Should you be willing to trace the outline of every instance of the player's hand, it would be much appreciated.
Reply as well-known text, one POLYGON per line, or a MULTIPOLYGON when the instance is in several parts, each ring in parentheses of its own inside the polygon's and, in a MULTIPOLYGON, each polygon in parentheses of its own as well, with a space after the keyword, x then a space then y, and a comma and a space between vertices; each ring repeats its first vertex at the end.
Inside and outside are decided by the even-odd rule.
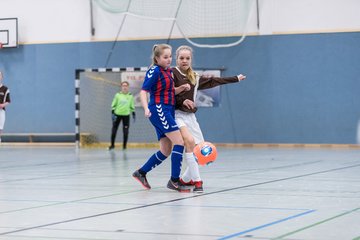
POLYGON ((189 91, 191 88, 190 84, 186 83, 187 84, 180 85, 179 87, 175 87, 175 95, 176 95, 184 91, 189 91))
POLYGON ((117 115, 112 112, 112 120, 114 123, 117 119, 117 115))
POLYGON ((195 103, 192 101, 188 99, 186 99, 185 101, 184 99, 183 105, 189 109, 194 109, 195 107, 195 103))
POLYGON ((187 83, 182 85, 184 89, 184 91, 189 91, 191 88, 190 84, 187 83))
POLYGON ((135 112, 132 112, 133 122, 137 121, 136 120, 136 116, 135 112))
POLYGON ((240 74, 237 76, 239 81, 245 80, 246 78, 246 76, 242 74, 240 74))
POLYGON ((145 114, 144 112, 145 117, 149 118, 151 115, 151 113, 149 109, 147 109, 149 108, 145 109, 145 114))

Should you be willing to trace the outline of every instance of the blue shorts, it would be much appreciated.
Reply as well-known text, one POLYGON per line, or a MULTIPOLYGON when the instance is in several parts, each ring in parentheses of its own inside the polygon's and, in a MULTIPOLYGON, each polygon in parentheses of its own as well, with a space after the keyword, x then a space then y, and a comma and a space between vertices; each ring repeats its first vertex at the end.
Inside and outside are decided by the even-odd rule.
POLYGON ((150 121, 154 127, 155 127, 158 139, 159 140, 164 137, 165 137, 165 133, 171 132, 175 131, 179 129, 175 121, 175 110, 174 106, 170 105, 162 104, 153 104, 155 105, 150 105, 149 107, 150 113, 151 111, 150 121))

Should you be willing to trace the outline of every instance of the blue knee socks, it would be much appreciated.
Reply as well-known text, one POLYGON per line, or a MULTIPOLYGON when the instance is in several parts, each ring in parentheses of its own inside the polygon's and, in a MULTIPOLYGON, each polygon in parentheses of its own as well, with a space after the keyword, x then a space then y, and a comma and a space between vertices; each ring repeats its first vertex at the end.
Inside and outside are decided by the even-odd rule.
POLYGON ((184 146, 180 145, 174 145, 173 148, 171 155, 171 180, 176 182, 179 180, 181 169, 182 160, 183 156, 184 146))
POLYGON ((164 155, 159 151, 155 153, 148 159, 148 160, 139 170, 139 171, 141 174, 145 174, 160 164, 168 157, 164 155))
MULTIPOLYGON (((171 155, 171 180, 177 182, 179 179, 181 171, 181 167, 182 161, 183 156, 184 146, 180 145, 174 145, 173 148, 171 155)), ((151 170, 162 163, 162 162, 168 157, 164 155, 159 151, 158 151, 150 157, 148 161, 139 169, 139 172, 144 175, 151 170)))

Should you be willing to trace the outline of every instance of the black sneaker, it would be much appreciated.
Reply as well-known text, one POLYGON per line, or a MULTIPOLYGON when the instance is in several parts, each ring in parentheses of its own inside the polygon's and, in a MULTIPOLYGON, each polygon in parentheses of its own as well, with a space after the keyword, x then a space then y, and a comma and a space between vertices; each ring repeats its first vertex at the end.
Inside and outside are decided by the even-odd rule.
POLYGON ((113 144, 112 146, 110 146, 109 145, 108 150, 113 150, 114 148, 113 144))
POLYGON ((203 181, 194 181, 194 186, 195 186, 193 190, 193 192, 198 193, 203 193, 203 181))
POLYGON ((170 179, 168 182, 167 186, 169 189, 181 192, 190 192, 191 188, 188 187, 190 186, 187 186, 183 185, 180 181, 176 182, 175 182, 170 179))
POLYGON ((145 175, 141 175, 138 169, 137 171, 136 171, 131 175, 146 189, 150 189, 151 187, 148 182, 145 175))

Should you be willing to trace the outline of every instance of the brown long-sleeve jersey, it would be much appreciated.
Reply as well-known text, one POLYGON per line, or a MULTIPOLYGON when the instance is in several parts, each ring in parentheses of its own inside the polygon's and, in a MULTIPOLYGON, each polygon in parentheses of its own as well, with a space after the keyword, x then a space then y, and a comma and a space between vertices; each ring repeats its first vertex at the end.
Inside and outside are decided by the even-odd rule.
POLYGON ((182 74, 178 68, 173 68, 172 71, 173 71, 175 87, 178 87, 186 83, 190 84, 191 89, 188 91, 184 91, 176 95, 175 100, 176 98, 175 105, 175 109, 178 109, 182 111, 195 113, 197 110, 197 108, 189 109, 182 104, 187 99, 188 99, 194 102, 196 97, 194 95, 196 88, 199 90, 212 88, 221 85, 229 83, 234 83, 239 81, 237 76, 229 77, 214 77, 200 76, 196 73, 197 86, 192 84, 186 75, 182 74))

